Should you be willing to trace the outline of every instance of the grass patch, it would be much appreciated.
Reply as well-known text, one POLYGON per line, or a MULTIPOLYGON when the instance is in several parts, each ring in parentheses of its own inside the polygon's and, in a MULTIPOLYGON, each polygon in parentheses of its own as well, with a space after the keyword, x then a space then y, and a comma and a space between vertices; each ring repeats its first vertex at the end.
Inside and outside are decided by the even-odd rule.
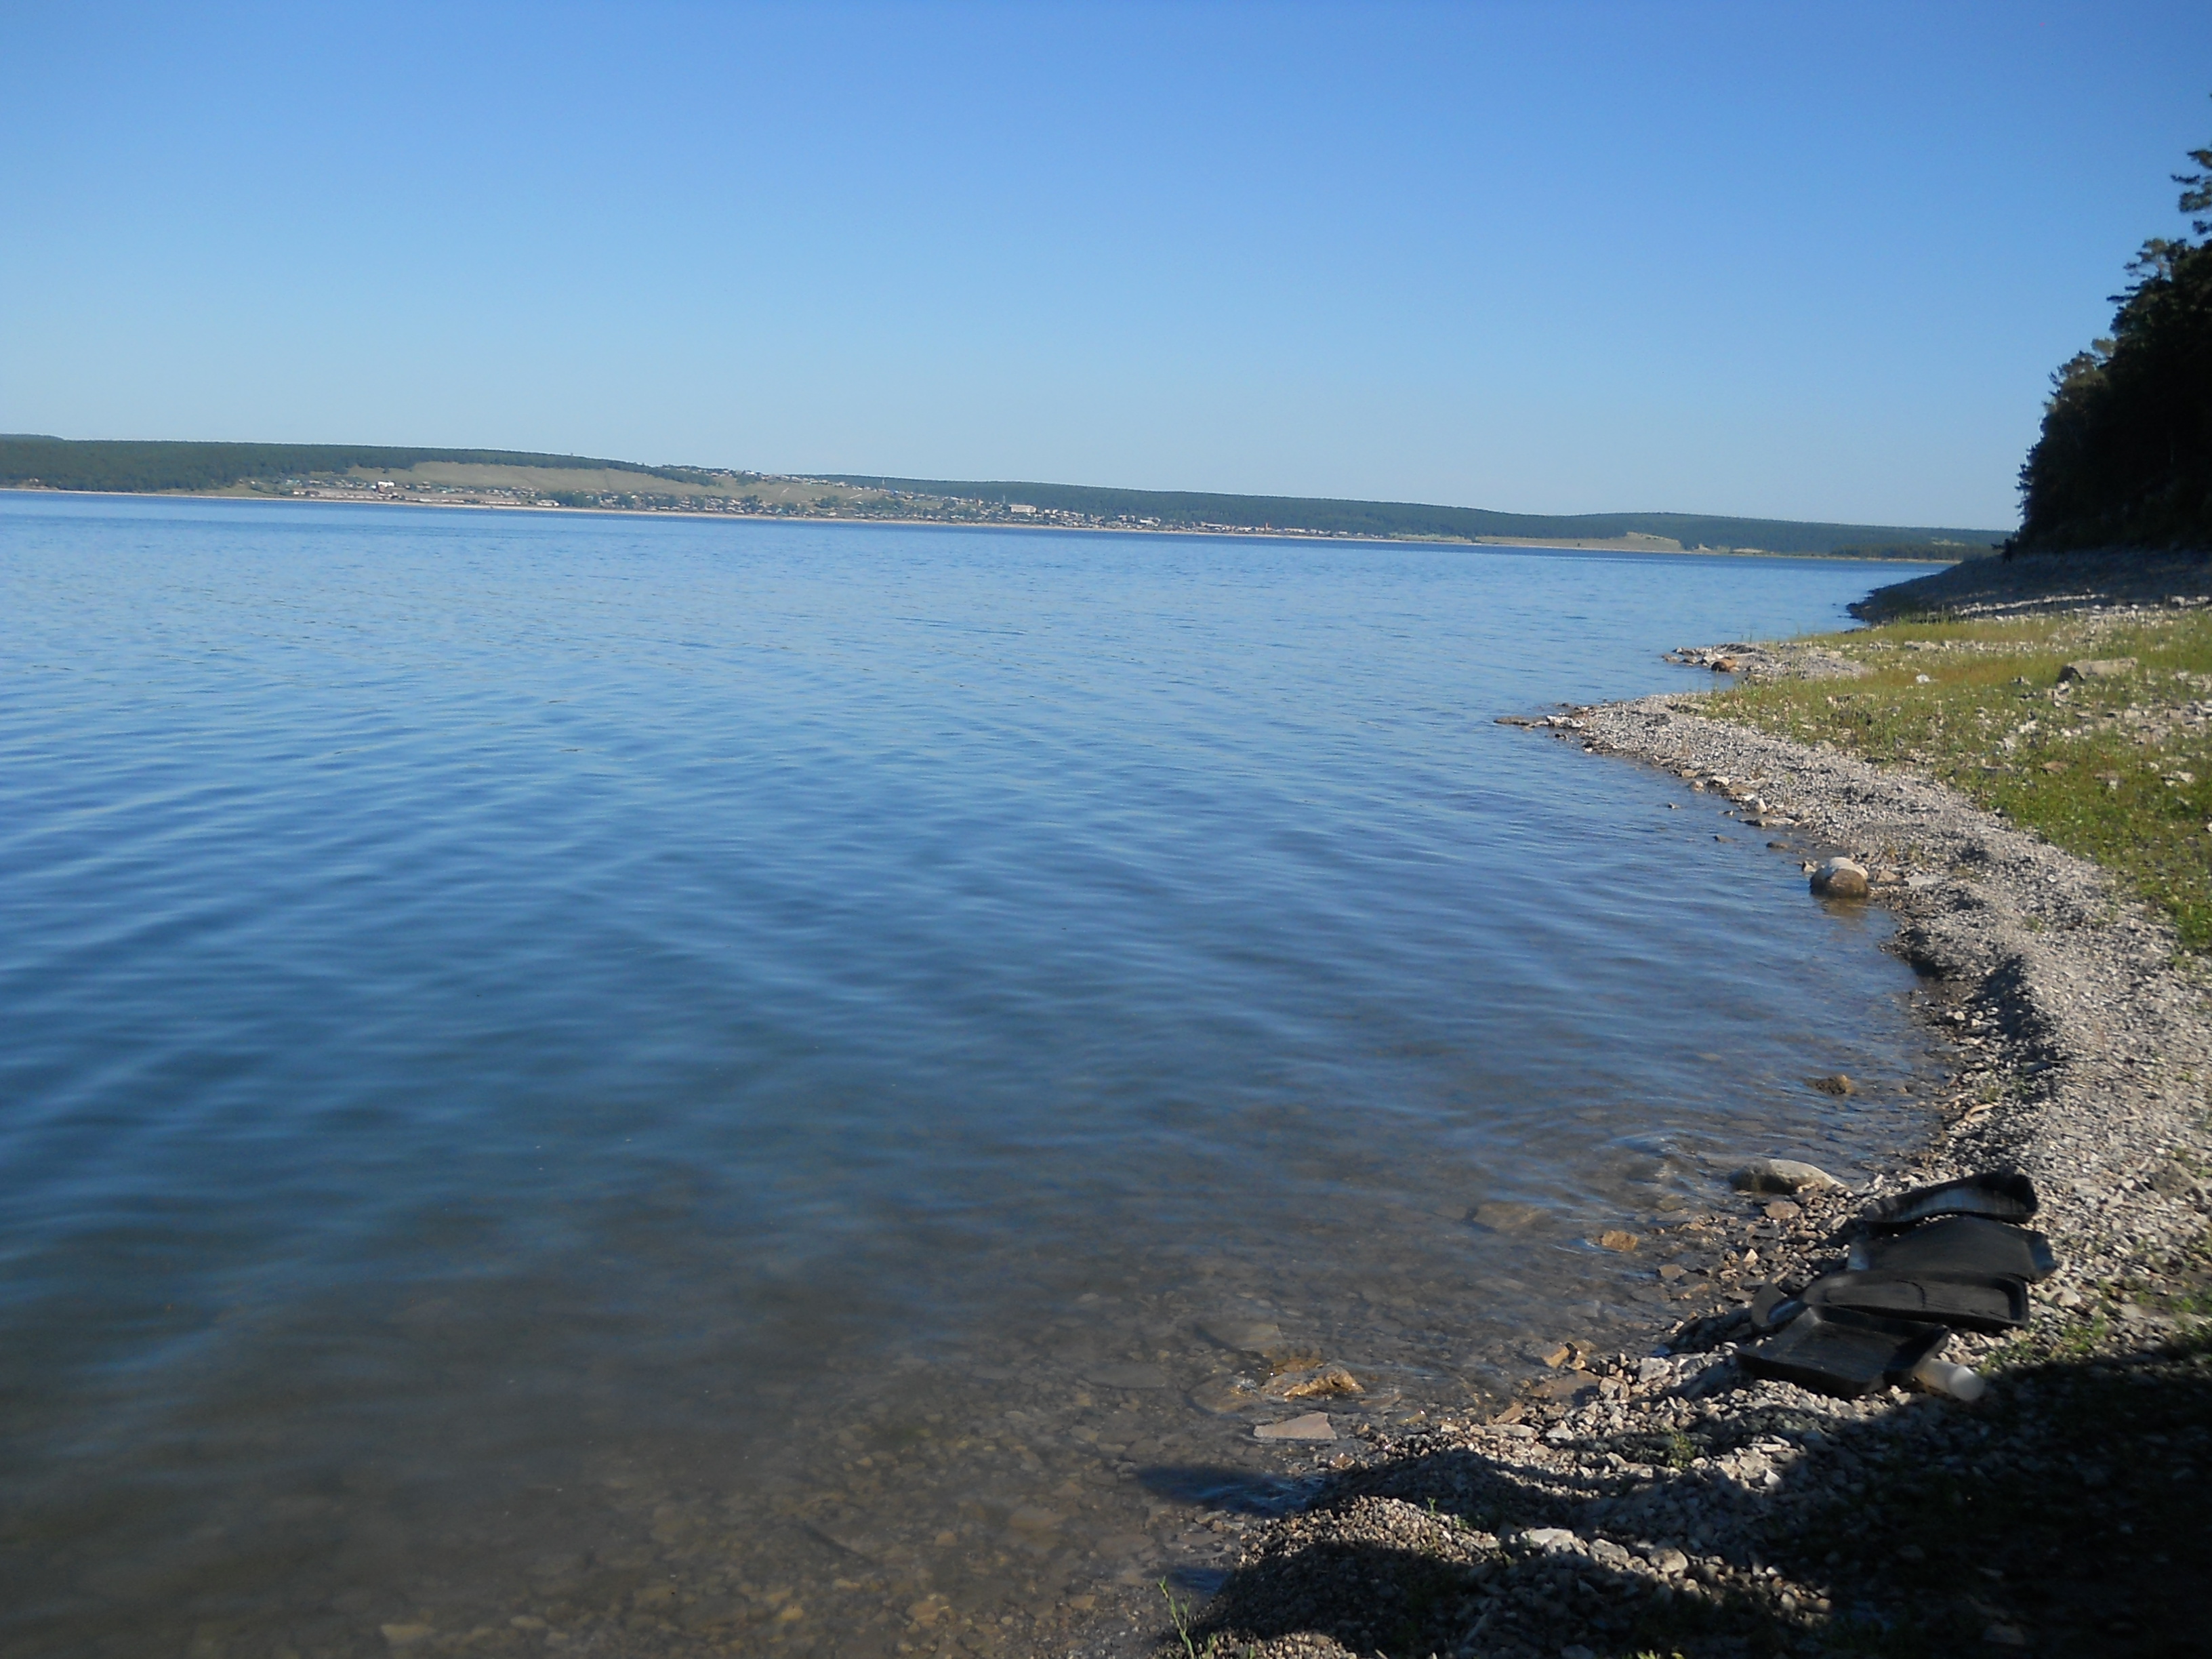
POLYGON ((2173 921, 2185 951, 2212 951, 2212 611, 2195 610, 1976 621, 1912 620, 1810 641, 1866 665, 1863 678, 1757 681, 1710 696, 1705 712, 1803 742, 1832 744, 1879 763, 1910 767, 1942 780, 1989 810, 2118 873, 2173 921), (2123 676, 2060 684, 2059 672, 2069 660, 2134 657, 2138 666, 2123 676))

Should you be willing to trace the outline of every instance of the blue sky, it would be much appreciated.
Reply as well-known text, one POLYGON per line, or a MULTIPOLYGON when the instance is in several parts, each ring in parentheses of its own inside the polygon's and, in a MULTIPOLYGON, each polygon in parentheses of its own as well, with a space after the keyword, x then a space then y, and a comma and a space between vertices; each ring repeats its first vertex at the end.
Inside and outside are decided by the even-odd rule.
POLYGON ((2168 176, 2212 131, 2212 7, 2198 4, 697 5, 269 8, 39 6, 0 6, 0 430, 137 436, 475 444, 790 471, 860 471, 1414 499, 1542 512, 1669 508, 1893 522, 2006 526, 2051 369, 2105 326, 2125 259, 2144 236, 2181 230, 2168 176))

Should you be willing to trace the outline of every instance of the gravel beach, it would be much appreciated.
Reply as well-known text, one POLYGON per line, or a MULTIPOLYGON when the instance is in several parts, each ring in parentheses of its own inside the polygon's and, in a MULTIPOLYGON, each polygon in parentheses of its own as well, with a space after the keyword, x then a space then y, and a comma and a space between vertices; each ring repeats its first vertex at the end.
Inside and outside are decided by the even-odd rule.
MULTIPOLYGON (((1289 1656, 1971 1651, 2187 1652, 2212 1566, 2200 1492, 2212 1474, 2212 1352, 2205 1319, 2212 1044, 2202 961, 2181 956, 2165 922, 2098 868, 1978 809, 1942 784, 1710 718, 1680 694, 1570 711, 1535 722, 1594 757, 1666 768, 1692 789, 1722 793, 1779 858, 1850 856, 1898 919, 1893 946, 1922 974, 1923 1015, 1960 1055, 1931 1141, 1870 1186, 1741 1194, 1631 1241, 1685 1316, 1643 1352, 1584 1354, 1561 1345, 1520 1397, 1490 1421, 1448 1421, 1395 1436, 1363 1430, 1350 1454, 1317 1459, 1310 1500, 1276 1518, 1224 1515, 1238 1549, 1219 1589, 1170 1630, 1154 1620, 1158 1651, 1289 1656), (1988 1391, 1969 1404, 1890 1388, 1842 1400, 1749 1376, 1734 1356, 1753 1336, 1748 1306, 1764 1286, 1795 1287, 1842 1262, 1840 1232, 1882 1193, 1981 1170, 2017 1169, 2033 1179, 2057 1273, 2035 1285, 2027 1331, 2007 1338, 1954 1334, 1944 1358, 1978 1368, 1988 1391)), ((1974 589, 1976 602, 2094 604, 2165 597, 2184 578, 2202 590, 2203 561, 2155 574, 2156 596, 2058 580, 2067 573, 2024 561, 1929 580, 1974 589)), ((1761 651, 1759 672, 1820 675, 1849 671, 1817 653, 1761 651)))

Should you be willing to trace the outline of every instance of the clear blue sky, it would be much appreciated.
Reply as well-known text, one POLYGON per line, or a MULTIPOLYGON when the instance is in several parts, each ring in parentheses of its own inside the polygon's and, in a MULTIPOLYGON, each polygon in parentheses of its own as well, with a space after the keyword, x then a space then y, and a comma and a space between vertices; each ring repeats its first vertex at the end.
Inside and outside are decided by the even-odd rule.
POLYGON ((0 10, 0 430, 143 436, 488 445, 789 471, 861 471, 1416 499, 1535 511, 1674 508, 1876 521, 2006 526, 2051 369, 2105 326, 2125 259, 2145 235, 2179 232, 2168 174, 2212 134, 2212 4, 1882 4, 1046 5, 108 7, 7 3, 0 10))

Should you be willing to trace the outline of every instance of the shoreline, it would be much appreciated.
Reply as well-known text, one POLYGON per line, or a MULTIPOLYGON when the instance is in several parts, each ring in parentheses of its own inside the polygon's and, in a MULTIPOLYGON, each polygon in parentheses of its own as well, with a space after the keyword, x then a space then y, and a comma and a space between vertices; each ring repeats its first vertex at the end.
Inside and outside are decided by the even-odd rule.
MULTIPOLYGON (((1391 1437, 1363 1430, 1364 1457, 1297 1513, 1254 1528, 1235 1571, 1189 1627, 1192 1638, 1252 1659, 1365 1659, 1368 1655, 1722 1654, 1840 1650, 1948 1651, 1976 1640, 2007 1650, 2076 1650, 2103 1604, 2133 1592, 2155 1604, 2172 1551, 2128 1551, 2140 1498, 2101 1463, 2069 1465, 2051 1431, 2108 1439, 2128 1425, 2075 1420, 2068 1404, 2113 1373, 2195 1402, 2212 1378, 2202 1315, 2212 1153, 2205 1112, 2212 1049, 2203 964, 2179 956, 2174 931, 2101 868, 2011 826, 1936 781, 1705 716, 1699 694, 1664 694, 1528 721, 1599 757, 1666 768, 1694 789, 1727 793, 1747 826, 1790 831, 1777 853, 1850 853, 1874 871, 1873 902, 1897 915, 1893 949, 1923 975, 1921 1014, 1960 1056, 1926 1144, 1899 1151, 1899 1173, 1856 1189, 1729 1200, 1644 1242, 1717 1262, 1709 1311, 1662 1331, 1644 1355, 1570 1355, 1498 1416, 1391 1437), (1893 1389, 1845 1401, 1740 1374, 1729 1356, 1752 1334, 1743 1304, 1757 1285, 1801 1283, 1835 1259, 1834 1232, 1873 1196, 1977 1170, 2012 1167, 2034 1179, 2059 1271, 2034 1286, 2030 1328, 2010 1339, 1954 1334, 1945 1357, 1988 1370, 1990 1395, 1977 1407, 1893 1389), (1938 1562, 1966 1548, 1886 1495, 1935 1469, 1948 1484, 1947 1506, 1990 1512, 2015 1480, 2050 1485, 2058 1524, 2086 1532, 2075 1559, 2044 1583, 2021 1582, 2002 1534, 1988 1560, 1938 1562), (2015 1450, 1992 1451, 1993 1425, 2015 1450)), ((2039 588, 2029 603, 2079 607, 2110 592, 2075 568, 2028 560, 1999 570, 1953 568, 1911 587, 2039 588)), ((2129 1651, 2130 1618, 2116 1614, 2102 1650, 2129 1651)), ((2153 1460, 2172 1437, 2146 1428, 2132 1455, 2153 1460)), ((1182 1637, 1160 1631, 1152 1652, 1184 1653, 1182 1637)))
POLYGON ((435 510, 805 525, 877 526, 953 530, 1052 532, 1089 534, 1219 538, 1376 546, 1492 548, 1720 558, 1765 558, 1857 563, 1893 568, 1933 565, 1949 569, 1941 560, 1877 557, 1850 553, 1648 546, 1621 540, 1377 536, 1259 526, 1097 525, 856 514, 744 513, 668 508, 543 506, 535 502, 439 501, 333 495, 276 495, 250 491, 143 491, 64 489, 6 484, 0 492, 59 498, 269 502, 435 510))

